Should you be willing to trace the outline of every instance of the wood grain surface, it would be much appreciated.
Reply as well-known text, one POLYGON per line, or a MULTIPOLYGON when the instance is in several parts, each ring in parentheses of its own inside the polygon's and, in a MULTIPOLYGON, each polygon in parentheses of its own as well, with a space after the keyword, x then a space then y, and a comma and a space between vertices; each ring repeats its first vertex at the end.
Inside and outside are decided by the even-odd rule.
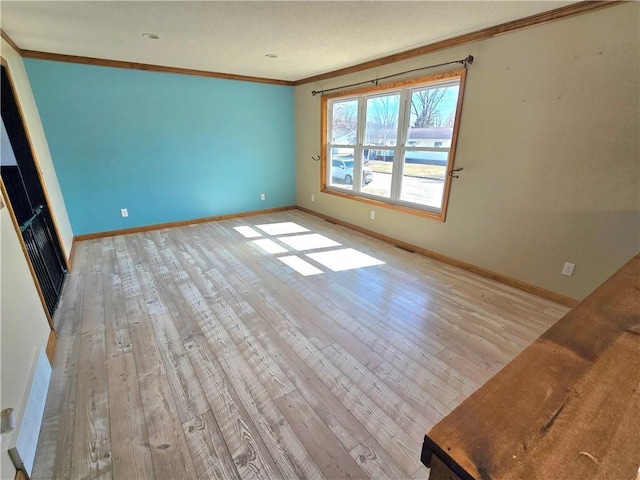
POLYGON ((640 256, 638 255, 553 326, 494 377, 427 433, 425 448, 437 451, 439 457, 461 475, 482 479, 552 478, 557 479, 635 479, 640 465, 640 256))
POLYGON ((338 226, 298 211, 286 211, 76 242, 73 272, 69 275, 55 319, 59 332, 52 381, 32 479, 106 478, 120 479, 347 478, 425 478, 429 470, 420 463, 420 446, 425 432, 567 312, 565 307, 338 226), (313 232, 338 242, 340 246, 295 250, 258 226, 292 222, 313 232), (352 248, 385 262, 376 266, 334 272, 305 254, 352 248), (282 254, 268 254, 234 228, 248 227, 288 250, 282 254), (297 255, 323 272, 305 278, 280 260, 282 255, 297 255))

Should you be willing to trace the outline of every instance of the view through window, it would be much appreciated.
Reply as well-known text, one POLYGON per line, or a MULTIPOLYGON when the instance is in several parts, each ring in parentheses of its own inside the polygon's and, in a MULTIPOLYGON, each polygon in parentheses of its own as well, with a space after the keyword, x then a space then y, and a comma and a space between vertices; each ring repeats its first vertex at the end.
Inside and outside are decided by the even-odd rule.
POLYGON ((383 201, 401 208, 415 209, 444 219, 450 180, 447 173, 452 166, 466 69, 397 83, 390 86, 378 86, 360 90, 323 96, 323 139, 327 141, 323 148, 323 170, 322 189, 331 193, 346 194, 362 200, 383 201))

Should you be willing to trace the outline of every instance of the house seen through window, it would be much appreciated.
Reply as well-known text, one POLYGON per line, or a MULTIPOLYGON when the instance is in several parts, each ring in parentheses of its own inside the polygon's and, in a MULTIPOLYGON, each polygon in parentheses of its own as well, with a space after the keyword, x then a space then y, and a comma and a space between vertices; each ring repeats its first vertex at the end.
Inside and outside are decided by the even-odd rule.
POLYGON ((385 202, 399 209, 444 219, 450 183, 447 172, 452 168, 466 69, 452 72, 348 92, 324 96, 322 103, 323 123, 322 187, 323 191, 365 201, 385 202))

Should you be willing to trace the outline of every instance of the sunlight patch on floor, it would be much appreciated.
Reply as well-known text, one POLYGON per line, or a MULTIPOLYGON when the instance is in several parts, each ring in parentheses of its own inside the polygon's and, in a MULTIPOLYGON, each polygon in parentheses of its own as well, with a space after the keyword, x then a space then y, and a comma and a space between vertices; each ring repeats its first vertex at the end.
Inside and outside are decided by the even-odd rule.
POLYGON ((293 222, 285 222, 281 223, 265 224, 260 225, 256 225, 257 228, 265 232, 270 235, 280 235, 306 232, 310 231, 306 228, 293 222))
POLYGON ((304 276, 308 276, 320 274, 324 273, 324 272, 308 262, 301 258, 297 256, 287 256, 283 257, 278 257, 278 259, 300 274, 304 276))
POLYGON ((311 276, 326 273, 327 271, 317 267, 322 266, 334 272, 374 266, 384 264, 384 262, 371 256, 352 248, 333 249, 343 245, 319 233, 305 233, 310 230, 294 222, 282 222, 280 223, 265 224, 250 226, 237 226, 232 228, 247 239, 266 236, 271 238, 258 238, 249 242, 268 254, 274 255, 283 263, 296 272, 303 276, 311 276), (316 252, 306 253, 307 259, 294 255, 292 251, 303 252, 316 252), (309 262, 315 262, 317 266, 309 262), (264 234, 256 230, 261 230, 264 234))
POLYGON ((280 237, 277 239, 298 251, 311 250, 339 246, 342 245, 320 234, 307 234, 303 235, 299 235, 286 237, 280 237))
POLYGON ((262 234, 258 232, 252 228, 248 226, 239 226, 233 228, 246 238, 253 238, 262 237, 262 234))
POLYGON ((346 249, 334 250, 322 252, 307 254, 307 256, 335 272, 378 265, 385 263, 373 257, 351 248, 346 249))

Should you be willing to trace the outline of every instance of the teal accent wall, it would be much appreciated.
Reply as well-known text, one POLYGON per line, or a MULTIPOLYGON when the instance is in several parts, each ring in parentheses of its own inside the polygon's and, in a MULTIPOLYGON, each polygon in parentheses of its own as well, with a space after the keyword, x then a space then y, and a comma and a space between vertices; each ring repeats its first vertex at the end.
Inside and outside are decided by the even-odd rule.
POLYGON ((294 103, 292 87, 183 75, 25 59, 25 64, 75 235, 295 205, 295 164, 294 103), (121 217, 120 208, 128 208, 129 218, 121 217), (266 193, 266 200, 261 202, 260 193, 266 193))

